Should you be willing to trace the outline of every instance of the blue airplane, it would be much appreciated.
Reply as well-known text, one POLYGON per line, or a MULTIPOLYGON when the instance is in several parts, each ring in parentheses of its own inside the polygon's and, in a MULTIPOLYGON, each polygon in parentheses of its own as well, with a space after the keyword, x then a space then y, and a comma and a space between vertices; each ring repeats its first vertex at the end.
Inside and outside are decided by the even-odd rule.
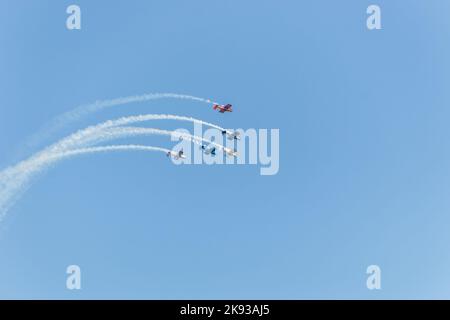
POLYGON ((212 146, 207 146, 203 145, 202 144, 201 149, 205 151, 203 152, 208 155, 209 154, 211 154, 215 156, 216 154, 216 147, 212 146))

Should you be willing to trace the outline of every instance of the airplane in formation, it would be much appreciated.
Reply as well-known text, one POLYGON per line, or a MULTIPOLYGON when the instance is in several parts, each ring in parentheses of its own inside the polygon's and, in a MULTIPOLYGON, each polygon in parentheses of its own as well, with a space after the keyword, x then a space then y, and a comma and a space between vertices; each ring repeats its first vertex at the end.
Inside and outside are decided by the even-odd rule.
POLYGON ((218 110, 219 113, 232 112, 232 105, 230 104, 223 105, 215 104, 213 106, 213 110, 218 110))
POLYGON ((208 155, 210 154, 215 156, 216 154, 216 147, 209 145, 202 145, 201 148, 204 152, 204 153, 208 155))
POLYGON ((176 160, 181 159, 179 158, 184 159, 186 159, 186 155, 185 157, 184 152, 182 148, 181 150, 177 152, 173 151, 171 151, 167 152, 167 157, 171 157, 175 159, 176 160))
POLYGON ((222 131, 222 135, 226 135, 229 140, 240 140, 240 133, 236 131, 232 131, 224 130, 222 131))
MULTIPOLYGON (((211 145, 203 145, 200 147, 204 152, 204 153, 208 155, 210 154, 215 156, 216 154, 217 148, 211 145)), ((223 151, 227 156, 230 156, 237 157, 238 155, 237 151, 230 148, 225 147, 224 146, 223 151)))
MULTIPOLYGON (((230 140, 240 140, 240 133, 236 131, 223 130, 220 132, 230 140)), ((223 105, 217 104, 213 104, 213 110, 218 110, 219 113, 232 112, 232 105, 230 104, 223 105)), ((203 150, 205 154, 209 155, 210 154, 215 156, 216 154, 217 148, 212 145, 201 145, 201 149, 203 150)), ((181 158, 186 159, 183 149, 178 152, 171 151, 167 152, 167 156, 173 158, 177 160, 181 158)), ((237 151, 230 148, 224 147, 223 152, 228 156, 237 157, 238 155, 237 151)), ((180 140, 184 139, 180 135, 180 140)))
MULTIPOLYGON (((223 105, 215 104, 214 103, 213 108, 214 110, 218 110, 220 113, 231 112, 232 112, 232 105, 230 104, 223 105)), ((239 134, 239 133, 235 131, 233 132, 228 131, 223 129, 222 134, 227 136, 229 140, 234 140, 232 139, 238 140, 240 139, 239 134)))

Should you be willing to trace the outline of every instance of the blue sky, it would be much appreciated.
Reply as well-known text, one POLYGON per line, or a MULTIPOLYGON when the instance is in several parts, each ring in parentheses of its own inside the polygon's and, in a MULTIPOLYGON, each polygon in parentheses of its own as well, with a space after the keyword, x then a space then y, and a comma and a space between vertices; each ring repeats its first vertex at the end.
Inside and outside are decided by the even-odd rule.
MULTIPOLYGON (((25 149, 25 141, 52 118, 79 105, 102 99, 154 92, 177 92, 233 103, 235 112, 223 116, 213 112, 207 105, 183 101, 155 101, 110 109, 81 120, 52 136, 42 147, 80 128, 120 116, 147 113, 168 113, 191 116, 232 128, 280 128, 280 172, 274 176, 260 176, 258 166, 175 166, 162 155, 142 153, 121 153, 84 156, 62 162, 39 178, 8 214, 0 229, 0 298, 64 298, 212 299, 223 298, 285 299, 314 298, 450 298, 450 197, 449 107, 450 61, 448 5, 445 1, 205 1, 76 1, 82 11, 82 31, 69 31, 65 28, 66 8, 72 1, 4 1, 0 15, 0 167, 6 167, 30 155, 39 148, 25 149), (69 292, 65 286, 67 265, 78 264, 82 271, 82 290, 69 292), (382 7, 382 30, 370 31, 366 28, 366 8, 374 2, 382 7), (366 288, 366 268, 373 263, 382 269, 382 290, 372 292, 366 288)), ((149 137, 138 141, 153 145, 170 146, 168 139, 149 137)), ((151 123, 161 128, 175 129, 179 123, 151 123)))

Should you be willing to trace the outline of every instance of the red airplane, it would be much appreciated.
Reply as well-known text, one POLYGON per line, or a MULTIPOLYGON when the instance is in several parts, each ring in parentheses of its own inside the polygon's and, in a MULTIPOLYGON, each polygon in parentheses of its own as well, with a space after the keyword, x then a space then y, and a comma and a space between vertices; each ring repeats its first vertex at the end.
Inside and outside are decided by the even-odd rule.
POLYGON ((220 113, 231 112, 232 112, 232 105, 230 104, 222 105, 214 104, 213 107, 214 110, 219 110, 220 113))

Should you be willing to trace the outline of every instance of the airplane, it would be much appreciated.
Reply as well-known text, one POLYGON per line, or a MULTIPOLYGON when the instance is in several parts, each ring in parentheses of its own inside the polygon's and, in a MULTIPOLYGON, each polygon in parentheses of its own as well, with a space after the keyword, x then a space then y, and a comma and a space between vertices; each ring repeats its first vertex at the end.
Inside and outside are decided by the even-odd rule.
POLYGON ((211 146, 207 146, 203 145, 202 144, 201 149, 205 151, 203 152, 208 155, 211 154, 215 156, 216 154, 216 147, 211 146))
POLYGON ((230 104, 222 105, 214 104, 213 106, 213 110, 219 110, 220 113, 231 112, 232 112, 232 105, 230 104))
POLYGON ((224 147, 223 151, 224 151, 226 155, 231 156, 237 157, 238 155, 237 151, 229 148, 224 147))
POLYGON ((179 158, 183 159, 186 159, 186 155, 185 157, 184 152, 182 148, 179 152, 171 151, 167 152, 167 157, 172 157, 176 160, 181 159, 179 158))
POLYGON ((222 135, 226 135, 229 140, 234 140, 232 139, 239 140, 240 140, 240 133, 236 131, 232 132, 225 130, 223 130, 222 133, 222 135))

